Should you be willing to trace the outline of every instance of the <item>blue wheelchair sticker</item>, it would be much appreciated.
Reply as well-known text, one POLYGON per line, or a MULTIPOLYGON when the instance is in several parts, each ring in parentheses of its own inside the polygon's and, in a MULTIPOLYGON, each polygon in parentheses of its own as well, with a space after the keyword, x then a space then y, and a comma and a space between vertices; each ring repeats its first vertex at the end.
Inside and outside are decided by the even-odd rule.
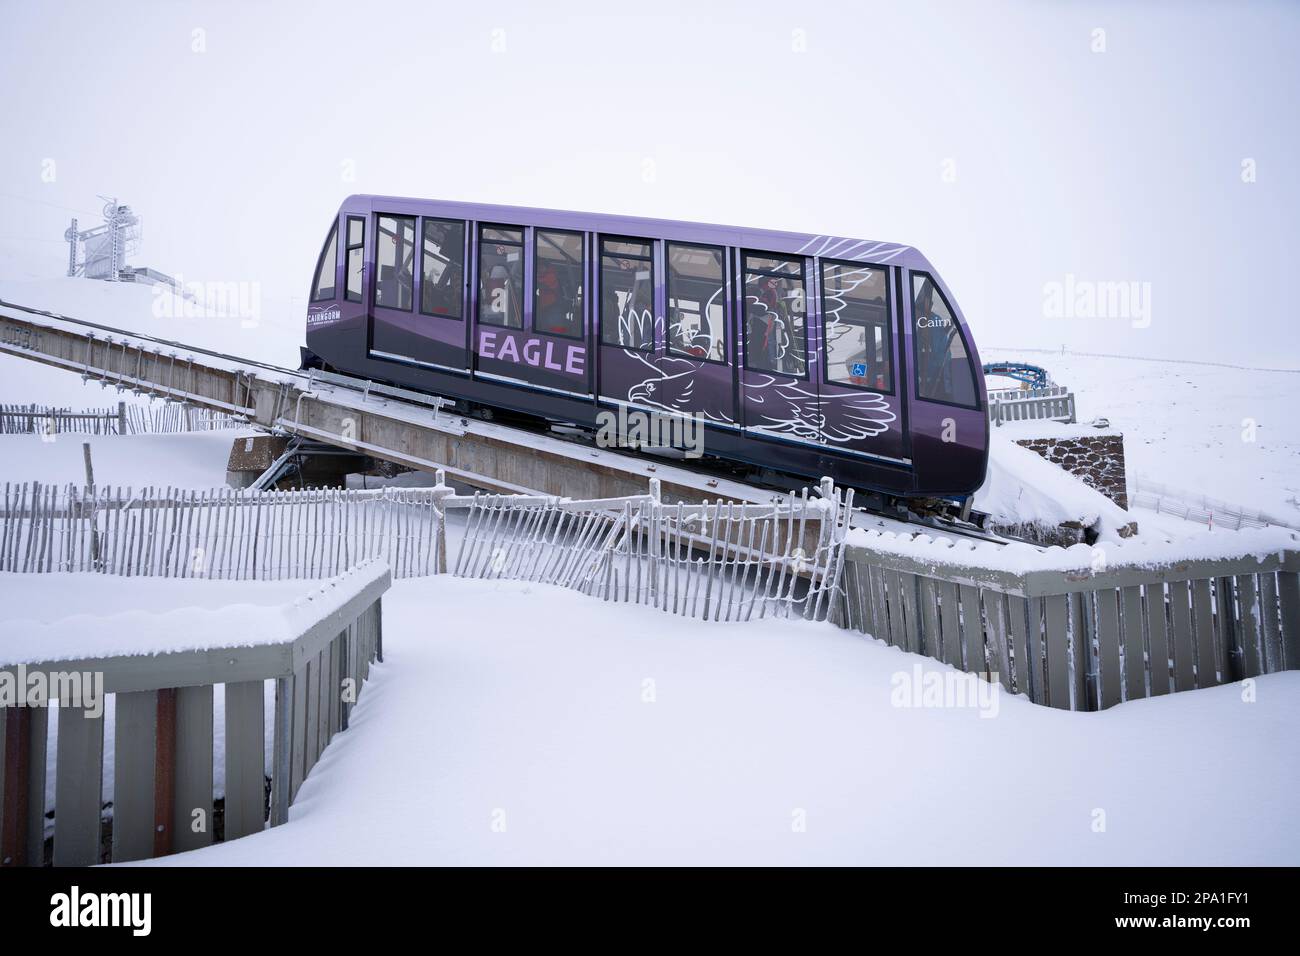
POLYGON ((866 366, 862 363, 853 363, 851 367, 851 375, 857 377, 864 377, 866 374, 866 366))

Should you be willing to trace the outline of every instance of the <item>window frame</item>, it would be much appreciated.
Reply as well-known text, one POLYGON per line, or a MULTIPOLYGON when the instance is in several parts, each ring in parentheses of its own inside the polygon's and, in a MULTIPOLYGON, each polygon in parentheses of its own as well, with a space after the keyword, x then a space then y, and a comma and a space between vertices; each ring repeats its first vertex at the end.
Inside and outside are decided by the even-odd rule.
POLYGON ((339 220, 337 216, 328 234, 324 245, 318 257, 315 271, 313 277, 310 302, 315 303, 333 300, 337 300, 338 284, 338 267, 339 261, 337 240, 339 231, 339 220), (320 294, 319 285, 322 269, 326 255, 332 244, 335 250, 334 273, 334 280, 331 288, 333 295, 325 296, 320 294))
POLYGON ((895 396, 898 391, 898 363, 895 358, 894 347, 894 327, 896 320, 893 305, 891 267, 867 262, 828 258, 818 260, 819 299, 822 347, 822 382, 827 385, 848 388, 882 395, 895 396), (829 344, 826 338, 826 284, 825 269, 827 265, 858 267, 881 270, 885 278, 885 322, 886 348, 890 364, 890 389, 885 390, 832 379, 829 370, 829 344))
POLYGON ((527 226, 519 224, 479 221, 477 225, 477 232, 475 244, 475 269, 477 277, 477 287, 475 291, 475 324, 524 333, 528 331, 526 254, 527 250, 527 226), (520 234, 519 242, 498 239, 490 240, 495 244, 519 247, 520 256, 520 326, 514 326, 504 322, 496 322, 483 319, 482 296, 484 276, 482 266, 482 256, 483 236, 485 229, 517 230, 520 234))
POLYGON ((731 318, 730 314, 731 296, 727 294, 729 258, 727 246, 665 239, 663 256, 665 267, 664 285, 665 293, 665 322, 664 326, 666 354, 721 366, 732 367, 731 354, 732 337, 730 333, 731 318), (703 358, 674 348, 668 314, 672 297, 672 281, 671 250, 675 246, 719 252, 722 272, 721 285, 722 294, 724 347, 722 359, 703 358))
POLYGON ((532 245, 533 265, 531 272, 533 289, 530 332, 581 341, 586 338, 585 314, 590 297, 585 288, 587 277, 587 267, 586 256, 587 250, 586 235, 583 231, 577 230, 534 226, 533 231, 533 241, 532 245), (538 264, 541 260, 538 254, 541 233, 566 235, 579 238, 580 256, 579 264, 583 285, 581 289, 582 313, 578 317, 581 328, 577 334, 539 330, 537 326, 537 305, 536 300, 538 289, 537 282, 538 264))
MULTIPOLYGON (((415 253, 421 238, 419 230, 419 215, 376 212, 374 214, 376 240, 375 273, 372 285, 372 303, 375 308, 412 313, 416 313, 415 290, 416 269, 418 262, 418 257, 415 253), (378 274, 379 268, 378 238, 381 234, 379 223, 380 218, 390 218, 399 223, 403 220, 412 220, 413 227, 412 279, 411 283, 412 299, 411 307, 405 308, 394 305, 385 305, 378 302, 379 278, 378 274)), ((395 268, 401 263, 395 262, 395 268)))
POLYGON ((366 268, 365 255, 366 219, 365 215, 347 215, 345 225, 345 245, 343 266, 344 270, 344 289, 346 302, 362 303, 364 299, 364 291, 366 268), (351 254, 354 250, 359 250, 361 255, 361 267, 359 281, 360 287, 354 296, 351 290, 349 281, 350 275, 349 270, 351 254), (354 221, 360 222, 362 231, 359 243, 353 245, 350 240, 351 224, 354 221))
POLYGON ((418 314, 426 316, 443 318, 454 321, 464 321, 466 300, 465 292, 468 282, 468 271, 466 267, 466 240, 469 234, 468 223, 464 220, 451 219, 435 216, 418 216, 417 241, 419 247, 418 270, 420 281, 420 300, 418 314), (460 315, 453 316, 443 312, 423 310, 423 293, 425 278, 423 266, 425 255, 424 224, 431 221, 461 226, 462 234, 461 250, 462 256, 461 268, 462 276, 460 295, 460 315))
POLYGON ((616 234, 598 234, 596 262, 596 271, 600 281, 600 299, 596 308, 596 336, 599 346, 622 349, 649 354, 658 354, 657 317, 655 311, 656 286, 655 261, 656 246, 661 240, 651 237, 616 234), (644 244, 650 247, 648 257, 625 253, 610 255, 612 259, 629 259, 648 263, 650 274, 652 325, 651 345, 647 347, 628 345, 618 342, 609 342, 604 339, 604 324, 603 303, 604 283, 603 260, 606 256, 604 246, 607 241, 620 242, 634 242, 644 244))
POLYGON ((914 284, 909 289, 909 310, 911 325, 909 332, 912 339, 911 362, 913 366, 913 382, 915 399, 924 402, 975 411, 980 411, 984 408, 978 388, 978 380, 975 375, 973 357, 963 325, 947 296, 932 273, 924 270, 909 270, 909 282, 913 283, 918 276, 929 280, 950 314, 963 348, 970 373, 975 397, 973 405, 924 396, 921 391, 919 354, 919 343, 917 334, 915 307, 916 293, 914 284))
POLYGON ((808 345, 809 311, 808 307, 807 258, 800 254, 795 254, 740 248, 740 290, 742 305, 741 323, 743 328, 744 353, 741 357, 742 367, 747 371, 761 374, 785 376, 801 381, 810 381, 812 363, 808 359, 810 351, 808 345), (791 273, 785 273, 764 269, 749 269, 747 263, 749 257, 761 257, 797 261, 799 265, 798 277, 802 287, 805 307, 804 312, 803 339, 805 359, 805 369, 802 375, 792 373, 752 367, 748 362, 749 327, 748 322, 748 275, 753 274, 789 279, 795 276, 791 273))

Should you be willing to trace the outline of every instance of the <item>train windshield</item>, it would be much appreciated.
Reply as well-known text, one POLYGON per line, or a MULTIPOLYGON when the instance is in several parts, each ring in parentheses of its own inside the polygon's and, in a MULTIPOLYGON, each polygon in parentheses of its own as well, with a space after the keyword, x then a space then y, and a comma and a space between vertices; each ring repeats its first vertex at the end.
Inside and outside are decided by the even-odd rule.
POLYGON ((912 278, 913 294, 914 346, 918 398, 975 408, 978 404, 976 382, 969 355, 958 322, 945 298, 931 277, 923 273, 913 273, 912 278))
POLYGON ((318 263, 317 271, 312 290, 312 301, 320 301, 334 298, 336 294, 336 270, 338 225, 337 220, 330 231, 318 263))

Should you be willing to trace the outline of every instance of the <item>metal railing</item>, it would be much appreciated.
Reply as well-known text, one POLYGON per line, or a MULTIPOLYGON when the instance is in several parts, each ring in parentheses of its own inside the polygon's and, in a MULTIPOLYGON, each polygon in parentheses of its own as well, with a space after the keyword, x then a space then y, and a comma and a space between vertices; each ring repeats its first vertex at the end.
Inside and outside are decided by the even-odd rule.
POLYGON ((1162 484, 1139 476, 1133 476, 1131 480, 1130 506, 1149 509, 1213 528, 1233 530, 1274 526, 1300 530, 1300 519, 1292 518, 1288 520, 1259 510, 1162 484))

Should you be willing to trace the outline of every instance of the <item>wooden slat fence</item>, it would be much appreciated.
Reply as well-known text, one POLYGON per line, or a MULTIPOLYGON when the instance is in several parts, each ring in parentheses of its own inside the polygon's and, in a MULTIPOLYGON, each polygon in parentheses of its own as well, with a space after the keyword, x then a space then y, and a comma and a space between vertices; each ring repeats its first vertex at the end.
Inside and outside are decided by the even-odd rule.
POLYGON ((1076 422, 1075 395, 1063 386, 1049 386, 1039 389, 992 391, 988 393, 989 418, 997 427, 1008 421, 1037 420, 1048 420, 1069 423, 1076 422))
MULTIPOLYGON (((849 545, 833 620, 841 625, 998 682, 1009 691, 1026 694, 1034 702, 1064 709, 1100 710, 1128 700, 1217 685, 1300 666, 1300 544, 1264 555, 1233 559, 1172 561, 1164 564, 1112 564, 1100 570, 1006 572, 989 570, 954 556, 941 561, 924 560, 883 547, 849 545)), ((884 540, 870 532, 867 540, 884 540)))
POLYGON ((883 548, 844 545, 852 496, 793 497, 770 504, 665 504, 655 495, 584 501, 535 496, 456 495, 448 488, 281 492, 84 489, 8 484, 0 514, 0 571, 84 571, 128 575, 264 579, 329 577, 365 559, 382 558, 400 579, 447 572, 466 577, 522 579, 567 587, 606 600, 645 604, 663 611, 708 620, 746 620, 771 614, 828 617, 897 645, 988 676, 1042 704, 1075 709, 1100 709, 1124 700, 1211 685, 1300 666, 1300 553, 1293 546, 1257 557, 1112 567, 1104 572, 1057 571, 999 572, 951 557, 929 563, 883 548), (463 517, 449 556, 447 515, 455 510, 463 517))
MULTIPOLYGON (((229 646, 193 651, 24 664, 24 675, 101 674, 104 693, 116 695, 114 749, 105 752, 104 710, 61 702, 57 710, 46 706, 0 707, 0 866, 39 865, 46 861, 45 820, 53 810, 52 862, 56 865, 86 865, 142 859, 203 847, 215 841, 217 808, 213 777, 214 756, 224 761, 223 839, 229 841, 287 821, 289 806, 333 735, 344 730, 374 661, 382 661, 382 595, 392 581, 384 563, 369 561, 322 586, 321 610, 291 642, 251 646, 234 634, 229 646), (275 681, 270 794, 267 799, 264 681, 275 681), (110 842, 104 840, 106 815, 101 793, 106 762, 115 770, 110 842), (214 688, 224 684, 224 728, 214 729, 214 688), (54 767, 46 768, 50 720, 58 719, 54 767), (46 806, 47 771, 55 780, 54 805, 46 806)), ((0 655, 0 670, 17 670, 0 655)))

